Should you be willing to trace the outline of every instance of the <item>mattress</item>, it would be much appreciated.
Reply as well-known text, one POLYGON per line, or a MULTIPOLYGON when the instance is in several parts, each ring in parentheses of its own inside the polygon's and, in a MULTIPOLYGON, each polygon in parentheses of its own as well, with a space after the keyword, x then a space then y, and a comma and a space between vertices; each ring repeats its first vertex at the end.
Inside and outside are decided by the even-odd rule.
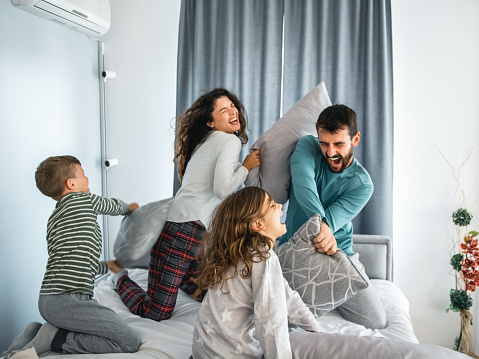
MULTIPOLYGON (((161 359, 165 358, 186 359, 191 355, 192 334, 197 312, 200 304, 191 298, 187 294, 180 290, 175 311, 169 320, 157 322, 134 315, 126 308, 116 292, 109 278, 98 284, 94 292, 94 298, 100 303, 116 311, 133 329, 137 331, 142 339, 139 352, 131 354, 71 354, 65 355, 50 353, 41 356, 41 358, 69 359, 132 358, 130 359, 156 358, 161 359)), ((389 325, 383 330, 372 330, 347 321, 335 310, 318 319, 322 329, 329 333, 338 333, 357 336, 365 336, 382 337, 399 340, 403 340, 412 343, 419 343, 414 334, 409 314, 409 302, 402 292, 394 283, 385 280, 373 279, 371 283, 378 293, 386 310, 389 325)), ((128 273, 132 279, 145 289, 147 285, 148 271, 144 269, 133 269, 128 273)))

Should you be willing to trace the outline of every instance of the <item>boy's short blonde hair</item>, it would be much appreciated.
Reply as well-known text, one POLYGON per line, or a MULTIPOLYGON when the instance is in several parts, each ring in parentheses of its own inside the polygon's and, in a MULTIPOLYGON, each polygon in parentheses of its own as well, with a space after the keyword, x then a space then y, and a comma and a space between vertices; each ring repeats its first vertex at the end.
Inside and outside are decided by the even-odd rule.
POLYGON ((40 164, 37 168, 35 174, 36 187, 45 195, 57 200, 61 198, 65 188, 65 184, 68 179, 76 177, 76 165, 81 165, 80 161, 73 156, 67 155, 62 156, 55 156, 49 157, 42 162, 40 164))

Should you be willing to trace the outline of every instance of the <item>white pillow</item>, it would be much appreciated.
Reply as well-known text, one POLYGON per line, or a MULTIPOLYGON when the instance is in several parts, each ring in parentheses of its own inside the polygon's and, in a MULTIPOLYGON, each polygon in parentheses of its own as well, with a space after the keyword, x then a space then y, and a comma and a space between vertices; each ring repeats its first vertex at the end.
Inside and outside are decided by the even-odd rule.
POLYGON ((126 268, 139 267, 149 268, 149 254, 151 249, 155 244, 163 229, 169 209, 174 197, 169 198, 154 202, 141 206, 123 219, 114 244, 114 256, 121 266, 126 268))
POLYGON ((262 188, 269 192, 277 203, 284 203, 288 200, 291 177, 290 168, 290 159, 298 140, 302 137, 308 135, 312 135, 317 136, 316 126, 316 122, 320 113, 327 107, 331 106, 331 102, 324 82, 322 82, 303 97, 268 130, 259 137, 250 150, 250 152, 259 149, 262 163, 260 167, 251 170, 245 182, 245 186, 257 186, 262 188))

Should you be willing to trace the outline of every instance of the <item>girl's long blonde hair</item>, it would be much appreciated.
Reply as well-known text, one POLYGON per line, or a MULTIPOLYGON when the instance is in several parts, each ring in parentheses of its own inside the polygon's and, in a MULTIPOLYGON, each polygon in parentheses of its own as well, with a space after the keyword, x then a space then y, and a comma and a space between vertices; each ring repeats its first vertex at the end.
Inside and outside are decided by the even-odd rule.
POLYGON ((210 224, 210 229, 204 233, 202 245, 198 259, 200 263, 200 273, 195 281, 199 288, 195 294, 198 295, 201 291, 213 288, 217 283, 221 283, 221 290, 226 281, 239 275, 245 279, 251 276, 252 264, 269 258, 269 250, 274 245, 274 241, 262 235, 252 227, 253 222, 265 216, 263 208, 266 197, 271 203, 272 199, 267 192, 258 187, 247 187, 229 196, 216 208, 213 214, 213 218, 210 224), (230 276, 226 275, 227 270, 232 267, 235 271, 230 276), (244 263, 244 268, 238 271, 239 262, 244 263))
POLYGON ((198 98, 186 112, 178 119, 177 126, 177 133, 175 139, 175 151, 174 162, 178 164, 178 176, 180 186, 188 163, 196 148, 204 142, 210 132, 214 131, 206 124, 213 121, 212 113, 214 110, 218 99, 225 96, 229 98, 234 104, 238 111, 238 118, 240 125, 240 130, 235 133, 244 146, 248 141, 248 137, 246 133, 247 121, 244 107, 237 97, 226 89, 221 88, 217 88, 198 98))

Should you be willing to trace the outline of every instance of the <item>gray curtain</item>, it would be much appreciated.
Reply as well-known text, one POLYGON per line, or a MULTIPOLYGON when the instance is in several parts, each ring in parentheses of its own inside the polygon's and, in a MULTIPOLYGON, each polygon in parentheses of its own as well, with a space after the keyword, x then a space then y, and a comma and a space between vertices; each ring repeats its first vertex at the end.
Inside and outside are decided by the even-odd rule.
MULTIPOLYGON (((177 86, 177 117, 183 114, 199 96, 217 87, 223 87, 234 93, 244 105, 247 113, 249 141, 242 153, 243 158, 247 154, 247 150, 261 134, 269 128, 280 117, 280 105, 282 50, 283 2, 272 0, 182 0, 180 17, 177 86)), ((175 172, 175 193, 178 185, 177 177, 175 172)))
POLYGON ((369 172, 375 185, 375 191, 367 206, 354 221, 355 233, 380 234, 392 235, 393 110, 392 99, 392 66, 391 11, 390 0, 182 0, 179 37, 177 100, 177 116, 181 115, 200 94, 220 86, 229 89, 239 97, 248 112, 250 135, 249 146, 280 117, 281 84, 284 88, 283 113, 320 82, 325 82, 333 103, 345 103, 358 113, 361 142, 355 150, 355 156, 369 172), (283 14, 284 18, 284 63, 282 63, 282 44, 283 14))
POLYGON ((355 233, 392 235, 393 138, 393 94, 392 71, 391 8, 390 0, 284 0, 284 108, 285 112, 298 100, 320 82, 324 80, 333 104, 340 103, 347 105, 357 112, 361 138, 359 146, 355 148, 354 155, 367 170, 372 178, 375 188, 372 198, 353 222, 355 233))

